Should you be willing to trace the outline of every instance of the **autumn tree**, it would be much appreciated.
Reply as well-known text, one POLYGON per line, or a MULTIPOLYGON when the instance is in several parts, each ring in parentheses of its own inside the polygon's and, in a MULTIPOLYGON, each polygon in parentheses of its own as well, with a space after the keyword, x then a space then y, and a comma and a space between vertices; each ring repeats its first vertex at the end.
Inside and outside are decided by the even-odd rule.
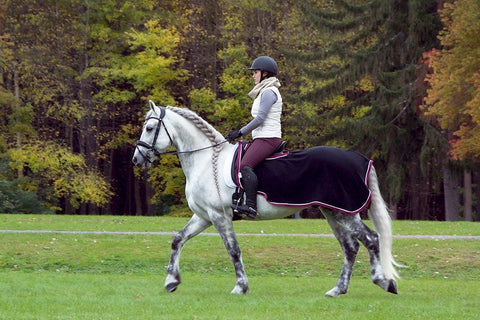
MULTIPOLYGON (((433 50, 428 53, 429 62, 432 72, 427 79, 430 86, 425 100, 426 104, 425 109, 426 115, 432 117, 442 130, 450 146, 450 163, 446 163, 444 172, 448 173, 447 178, 454 175, 453 166, 458 166, 458 161, 463 161, 464 173, 464 218, 472 221, 472 188, 471 167, 476 168, 476 164, 480 158, 480 44, 480 6, 478 1, 469 0, 446 3, 440 12, 444 28, 439 35, 442 47, 440 50, 433 50)), ((454 184, 454 188, 445 189, 454 197, 450 202, 458 203, 448 213, 448 220, 457 220, 461 206, 455 198, 459 194, 458 185, 454 184)))
POLYGON ((467 159, 477 161, 480 157, 480 40, 478 36, 480 32, 480 6, 478 1, 470 0, 447 3, 441 12, 444 29, 439 36, 442 46, 441 50, 432 51, 429 64, 433 71, 428 80, 431 87, 426 98, 426 111, 428 115, 434 115, 442 128, 450 133, 451 156, 455 159, 463 160, 467 159))

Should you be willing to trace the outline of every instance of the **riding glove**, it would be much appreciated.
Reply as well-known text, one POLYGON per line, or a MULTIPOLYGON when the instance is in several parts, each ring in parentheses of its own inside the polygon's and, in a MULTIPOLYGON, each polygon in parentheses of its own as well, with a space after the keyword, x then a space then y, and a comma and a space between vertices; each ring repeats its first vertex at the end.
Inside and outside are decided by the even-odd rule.
POLYGON ((230 131, 225 138, 230 142, 231 142, 242 136, 242 132, 239 130, 232 130, 234 131, 230 131))

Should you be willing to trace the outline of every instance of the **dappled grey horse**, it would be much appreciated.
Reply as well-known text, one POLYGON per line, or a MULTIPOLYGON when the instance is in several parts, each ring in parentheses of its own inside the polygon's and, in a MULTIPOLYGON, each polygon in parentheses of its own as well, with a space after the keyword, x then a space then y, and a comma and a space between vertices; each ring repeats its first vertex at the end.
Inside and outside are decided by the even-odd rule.
MULTIPOLYGON (((233 189, 225 183, 223 178, 229 169, 236 146, 225 141, 224 137, 209 124, 193 112, 187 109, 172 107, 158 107, 150 100, 150 109, 147 114, 140 140, 137 141, 136 148, 132 161, 136 166, 149 167, 157 156, 167 153, 177 154, 186 178, 185 195, 193 215, 184 228, 175 235, 171 247, 171 254, 165 284, 166 291, 172 292, 176 290, 181 282, 179 266, 181 250, 187 241, 212 225, 216 228, 222 239, 235 268, 236 280, 232 293, 243 294, 249 291, 248 279, 245 272, 240 249, 233 227, 231 205, 233 189), (164 151, 173 146, 176 151, 164 151)), ((369 229, 362 221, 359 214, 347 214, 320 207, 342 248, 344 255, 343 267, 335 287, 327 292, 327 296, 335 297, 347 292, 353 266, 359 247, 359 241, 367 248, 370 258, 372 281, 386 291, 397 294, 397 288, 395 280, 398 275, 395 269, 396 264, 392 256, 392 236, 391 221, 385 204, 380 193, 376 172, 372 165, 368 175, 368 187, 371 192, 371 201, 368 213, 376 231, 369 229)), ((252 220, 280 219, 295 213, 300 208, 272 205, 263 197, 258 195, 258 215, 252 220)))

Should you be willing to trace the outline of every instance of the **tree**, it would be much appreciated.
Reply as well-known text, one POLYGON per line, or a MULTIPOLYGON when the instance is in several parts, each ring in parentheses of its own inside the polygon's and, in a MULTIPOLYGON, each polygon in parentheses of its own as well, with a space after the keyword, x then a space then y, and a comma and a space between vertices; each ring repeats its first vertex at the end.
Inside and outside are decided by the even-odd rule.
POLYGON ((474 0, 465 0, 452 3, 445 3, 444 9, 440 11, 444 25, 444 29, 439 36, 442 46, 441 50, 432 51, 429 64, 433 71, 427 79, 430 85, 426 99, 426 114, 435 116, 441 128, 452 134, 450 139, 451 154, 452 158, 462 160, 479 160, 480 156, 480 40, 478 36, 480 32, 480 4, 474 0))
MULTIPOLYGON (((440 127, 449 141, 450 148, 449 153, 451 162, 463 161, 464 180, 464 219, 472 220, 472 169, 480 158, 480 40, 477 36, 480 32, 480 4, 473 0, 451 2, 445 4, 444 9, 440 11, 444 28, 439 36, 442 46, 441 50, 433 50, 427 53, 429 64, 432 70, 427 79, 430 86, 425 99, 426 104, 424 108, 426 115, 430 117, 431 122, 440 127)), ((446 180, 445 188, 447 207, 447 220, 458 220, 460 216, 459 204, 454 207, 448 203, 459 203, 457 188, 459 184, 453 184, 454 188, 447 189, 448 181, 446 180)), ((448 171, 452 164, 445 164, 444 172, 448 171)), ((450 172, 444 178, 453 177, 450 172)))
POLYGON ((21 170, 26 173, 19 181, 19 189, 29 192, 34 192, 39 195, 45 204, 48 204, 51 209, 59 210, 59 198, 68 198, 73 207, 78 208, 81 203, 91 203, 102 206, 108 203, 112 194, 108 185, 100 175, 89 170, 83 156, 73 154, 67 149, 51 143, 37 143, 25 145, 20 148, 13 148, 8 150, 7 154, 10 160, 8 165, 16 171, 21 170))
POLYGON ((442 139, 419 119, 416 108, 416 68, 422 53, 435 44, 435 35, 439 25, 435 18, 436 2, 431 0, 389 1, 385 0, 349 2, 339 0, 320 6, 307 1, 299 5, 316 29, 325 30, 329 37, 326 46, 318 51, 292 55, 302 60, 304 69, 319 85, 306 92, 303 98, 323 102, 324 107, 317 118, 317 123, 325 124, 326 128, 321 136, 314 141, 317 145, 340 140, 346 145, 360 151, 374 159, 391 207, 399 210, 399 217, 422 219, 428 218, 428 200, 435 191, 425 187, 425 178, 433 186, 435 177, 430 175, 436 162, 431 159, 442 155, 435 153, 442 139), (335 97, 341 94, 345 99, 335 101, 335 97), (404 201, 416 197, 416 202, 404 201), (433 135, 435 139, 426 139, 433 135))
MULTIPOLYGON (((125 32, 125 48, 120 52, 110 53, 105 59, 104 66, 100 67, 92 66, 85 72, 85 76, 94 78, 99 90, 94 97, 97 106, 112 106, 125 105, 125 109, 137 116, 131 118, 137 121, 146 113, 147 99, 158 101, 165 105, 175 104, 175 99, 171 93, 173 87, 185 81, 189 76, 187 71, 176 67, 180 62, 174 54, 180 37, 174 28, 163 28, 158 20, 149 20, 144 25, 145 30, 141 31, 133 29, 125 32), (129 104, 135 105, 139 102, 143 103, 136 110, 128 107, 129 104)), ((158 201, 165 190, 175 198, 177 204, 181 203, 180 199, 183 192, 179 188, 183 176, 178 161, 174 158, 167 158, 171 160, 164 163, 164 165, 153 168, 149 179, 150 185, 144 187, 144 193, 151 201, 158 201), (156 190, 152 192, 151 186, 156 190)), ((133 130, 131 123, 119 123, 120 133, 117 127, 112 127, 110 132, 104 131, 100 141, 105 139, 104 150, 112 150, 128 143, 132 145, 136 138, 137 130, 133 130)), ((137 206, 138 215, 145 211, 153 214, 154 207, 150 205, 148 210, 137 206)), ((126 111, 117 111, 109 115, 113 120, 126 111)), ((141 202, 140 193, 137 189, 137 202, 141 202)), ((137 184, 136 189, 143 187, 137 184)), ((104 129, 108 128, 105 124, 104 129)))

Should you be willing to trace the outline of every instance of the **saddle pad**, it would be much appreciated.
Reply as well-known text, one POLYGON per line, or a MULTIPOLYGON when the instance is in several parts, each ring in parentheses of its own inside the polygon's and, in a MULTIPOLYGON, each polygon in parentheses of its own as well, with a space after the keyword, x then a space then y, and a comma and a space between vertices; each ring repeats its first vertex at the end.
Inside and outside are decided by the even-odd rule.
POLYGON ((356 214, 367 208, 370 202, 371 193, 368 187, 368 176, 373 162, 357 152, 328 146, 320 146, 301 151, 294 151, 266 160, 255 168, 259 183, 258 190, 271 204, 281 206, 296 206, 301 207, 313 205, 317 205, 348 214, 356 214))

